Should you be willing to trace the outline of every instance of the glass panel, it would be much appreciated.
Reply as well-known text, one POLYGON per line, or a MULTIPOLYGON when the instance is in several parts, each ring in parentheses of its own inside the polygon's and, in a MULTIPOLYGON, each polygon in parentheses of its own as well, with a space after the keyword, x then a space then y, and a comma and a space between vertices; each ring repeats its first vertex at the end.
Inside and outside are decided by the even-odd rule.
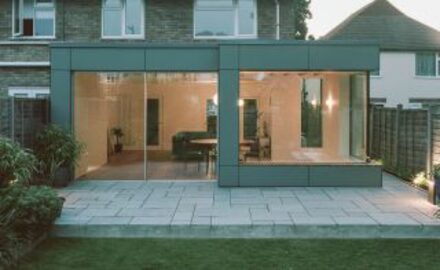
POLYGON ((238 3, 239 35, 251 35, 255 34, 255 1, 253 0, 239 0, 238 3))
POLYGON ((159 145, 159 137, 160 113, 159 109, 160 105, 159 103, 159 99, 148 98, 147 101, 147 144, 148 146, 159 145))
POLYGON ((14 34, 20 34, 21 32, 20 21, 21 23, 20 12, 20 0, 14 0, 13 5, 14 3, 14 34))
POLYGON ((125 34, 128 35, 139 35, 141 34, 142 24, 142 16, 143 12, 142 11, 143 9, 142 0, 128 0, 126 1, 125 14, 125 34))
POLYGON ((197 8, 210 9, 226 8, 229 9, 233 8, 234 5, 233 0, 197 0, 196 5, 197 8))
POLYGON ((257 100, 255 99, 247 99, 243 101, 243 117, 244 129, 243 131, 244 135, 244 139, 249 140, 255 139, 257 136, 257 123, 258 119, 257 100))
POLYGON ((380 70, 373 70, 375 71, 371 71, 370 74, 372 76, 380 76, 380 70))
POLYGON ((198 1, 196 5, 195 14, 195 36, 234 36, 235 13, 232 1, 198 1))
POLYGON ((121 36, 122 34, 121 23, 122 25, 122 9, 105 9, 104 12, 104 36, 121 36))
POLYGON ((301 97, 302 100, 301 105, 301 147, 322 147, 322 83, 321 79, 312 78, 314 79, 303 79, 303 87, 301 97))
POLYGON ((76 178, 83 179, 130 180, 145 179, 145 143, 144 128, 145 124, 144 73, 94 73, 80 72, 74 74, 74 128, 77 139, 85 144, 86 149, 80 160, 76 173, 76 178))
POLYGON ((416 56, 416 75, 419 76, 435 76, 435 68, 436 63, 435 54, 433 53, 417 53, 416 56))
MULTIPOLYGON (((218 112, 217 99, 215 102, 213 99, 209 99, 207 102, 207 113, 206 111, 207 117, 207 128, 208 132, 212 134, 216 134, 217 132, 217 118, 218 112)), ((216 99, 218 98, 216 97, 215 97, 216 99)))
POLYGON ((54 34, 54 10, 55 9, 51 8, 46 9, 38 8, 35 12, 35 35, 38 36, 53 36, 54 34))
POLYGON ((215 179, 216 171, 215 165, 217 148, 216 121, 217 77, 215 73, 147 73, 147 98, 160 98, 159 107, 160 120, 159 129, 160 139, 158 145, 147 148, 147 179, 215 179))
POLYGON ((367 84, 365 76, 359 75, 352 75, 351 78, 350 101, 350 108, 351 112, 350 116, 351 144, 351 156, 359 159, 366 160, 366 133, 367 101, 367 84))
POLYGON ((41 6, 53 6, 53 0, 37 0, 35 1, 36 5, 41 6))
POLYGON ((122 0, 105 0, 104 3, 104 7, 109 8, 122 8, 123 4, 122 5, 122 0))
MULTIPOLYGON (((239 154, 241 163, 250 164, 305 164, 362 163, 364 159, 353 158, 350 152, 350 79, 352 73, 336 72, 309 73, 301 72, 240 72, 240 98, 239 105, 243 104, 240 110, 240 147, 239 154), (256 134, 255 138, 251 138, 249 128, 252 117, 245 116, 251 109, 244 110, 246 100, 256 100, 257 107, 256 134)), ((366 121, 357 123, 356 130, 358 140, 365 140, 366 121)), ((356 117, 351 119, 354 121, 366 114, 366 106, 357 106, 356 117)), ((356 157, 365 154, 365 149, 358 146, 356 152, 356 157)), ((361 95, 366 96, 366 86, 364 82, 361 95)), ((365 81, 367 75, 358 75, 365 81)))

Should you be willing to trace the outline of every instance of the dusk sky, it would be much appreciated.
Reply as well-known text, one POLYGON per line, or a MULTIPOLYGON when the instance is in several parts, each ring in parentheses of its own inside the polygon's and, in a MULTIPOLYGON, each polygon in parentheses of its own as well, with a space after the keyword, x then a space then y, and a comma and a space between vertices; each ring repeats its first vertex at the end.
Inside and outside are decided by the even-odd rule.
MULTIPOLYGON (((312 0, 311 6, 311 10, 313 14, 313 19, 308 22, 309 30, 309 34, 313 34, 315 37, 319 37, 325 34, 345 19, 351 14, 369 3, 373 2, 373 0, 312 0)), ((388 0, 394 5, 409 16, 435 28, 440 31, 440 0, 388 0)))

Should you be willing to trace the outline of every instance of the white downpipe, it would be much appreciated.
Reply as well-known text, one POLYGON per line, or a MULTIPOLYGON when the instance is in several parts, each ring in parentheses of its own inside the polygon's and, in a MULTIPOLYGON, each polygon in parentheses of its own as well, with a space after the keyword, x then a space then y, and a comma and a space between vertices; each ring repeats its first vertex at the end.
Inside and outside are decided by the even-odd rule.
POLYGON ((274 0, 276 8, 276 40, 279 40, 280 38, 280 9, 279 0, 274 0))

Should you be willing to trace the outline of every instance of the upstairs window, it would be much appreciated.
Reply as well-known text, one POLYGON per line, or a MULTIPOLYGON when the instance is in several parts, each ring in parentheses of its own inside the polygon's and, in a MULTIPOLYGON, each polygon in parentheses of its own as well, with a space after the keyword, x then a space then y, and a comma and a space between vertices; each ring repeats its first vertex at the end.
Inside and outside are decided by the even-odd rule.
POLYGON ((102 34, 103 38, 144 38, 144 7, 143 0, 103 0, 102 13, 102 34))
POLYGON ((55 5, 54 0, 13 0, 13 21, 13 36, 20 37, 55 38, 55 5))
POLYGON ((431 52, 424 52, 420 53, 416 53, 416 76, 424 76, 431 77, 440 76, 440 53, 438 54, 431 52))
POLYGON ((257 21, 256 10, 256 0, 196 0, 194 8, 194 38, 212 38, 216 39, 227 38, 255 38, 256 36, 257 21))

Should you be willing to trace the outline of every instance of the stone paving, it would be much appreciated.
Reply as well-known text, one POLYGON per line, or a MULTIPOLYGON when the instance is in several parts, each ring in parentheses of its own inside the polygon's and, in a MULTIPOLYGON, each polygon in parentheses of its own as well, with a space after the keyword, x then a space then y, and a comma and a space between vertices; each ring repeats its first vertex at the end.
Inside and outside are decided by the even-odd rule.
POLYGON ((344 237, 348 235, 355 237, 440 237, 440 219, 434 217, 437 207, 428 203, 426 193, 411 187, 388 174, 384 174, 384 184, 383 188, 219 188, 216 182, 194 181, 78 181, 66 188, 59 190, 59 194, 65 197, 66 201, 61 216, 56 222, 53 234, 57 236, 110 236, 132 237, 152 236, 251 237, 302 237, 344 237))

